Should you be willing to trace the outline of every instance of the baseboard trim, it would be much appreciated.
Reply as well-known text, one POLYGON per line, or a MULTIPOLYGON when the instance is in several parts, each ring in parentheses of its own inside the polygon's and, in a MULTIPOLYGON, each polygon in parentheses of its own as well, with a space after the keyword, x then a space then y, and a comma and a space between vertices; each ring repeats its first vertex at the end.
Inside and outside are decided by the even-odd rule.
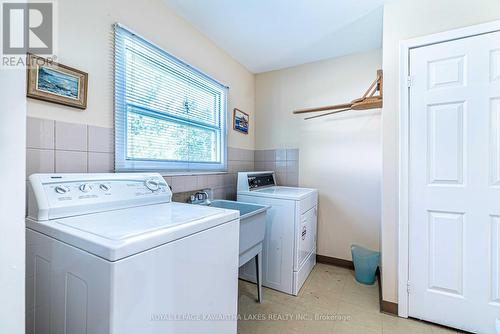
POLYGON ((383 300, 382 291, 382 284, 380 268, 378 268, 376 273, 379 285, 379 291, 380 311, 382 313, 397 316, 398 316, 398 304, 396 303, 390 302, 383 300))
POLYGON ((396 303, 391 302, 383 300, 381 300, 380 307, 380 311, 383 313, 389 314, 391 315, 398 316, 398 304, 396 303))
MULTIPOLYGON (((398 316, 398 304, 392 302, 386 301, 382 299, 382 292, 381 275, 380 270, 377 269, 377 274, 379 289, 380 312, 387 314, 398 316)), ((316 257, 316 261, 319 263, 327 264, 348 269, 354 270, 354 265, 352 261, 348 260, 331 257, 317 254, 316 257)))
POLYGON ((344 268, 354 270, 354 266, 353 262, 348 260, 321 255, 317 254, 316 256, 316 260, 318 263, 329 264, 335 266, 344 268))

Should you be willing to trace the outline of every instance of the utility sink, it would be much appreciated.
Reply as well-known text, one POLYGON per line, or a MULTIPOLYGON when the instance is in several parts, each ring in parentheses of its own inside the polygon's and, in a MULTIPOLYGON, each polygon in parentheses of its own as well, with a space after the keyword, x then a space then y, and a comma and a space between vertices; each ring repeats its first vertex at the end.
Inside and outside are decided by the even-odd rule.
POLYGON ((240 231, 239 250, 240 260, 239 265, 241 266, 250 260, 254 255, 247 258, 246 253, 264 240, 266 221, 266 212, 269 207, 270 206, 226 200, 212 200, 210 206, 215 207, 234 210, 238 210, 240 213, 240 231))
POLYGON ((258 301, 261 302, 261 278, 262 272, 261 268, 262 264, 262 247, 266 229, 266 212, 271 206, 225 200, 212 200, 209 206, 240 211, 239 257, 239 265, 240 267, 255 257, 256 262, 258 291, 258 301))

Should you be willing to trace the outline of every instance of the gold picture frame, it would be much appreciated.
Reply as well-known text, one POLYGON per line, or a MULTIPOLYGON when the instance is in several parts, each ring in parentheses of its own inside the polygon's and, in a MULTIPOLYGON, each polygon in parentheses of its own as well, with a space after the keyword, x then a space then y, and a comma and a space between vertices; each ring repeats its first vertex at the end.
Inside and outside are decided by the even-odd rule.
POLYGON ((29 53, 27 55, 27 97, 59 104, 81 109, 86 109, 87 105, 88 74, 82 71, 49 60, 29 53))
POLYGON ((233 113, 233 129, 244 134, 248 134, 249 132, 249 114, 242 111, 240 109, 234 108, 233 113))

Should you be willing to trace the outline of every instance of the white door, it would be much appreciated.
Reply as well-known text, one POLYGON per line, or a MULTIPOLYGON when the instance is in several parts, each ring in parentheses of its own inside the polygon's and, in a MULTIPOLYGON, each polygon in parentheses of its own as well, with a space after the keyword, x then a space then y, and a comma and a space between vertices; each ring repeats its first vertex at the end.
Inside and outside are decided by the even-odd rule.
POLYGON ((409 232, 410 252, 409 289, 409 316, 479 333, 495 333, 495 321, 500 315, 500 31, 414 49, 410 53, 410 73, 412 80, 410 91, 410 219, 409 232))

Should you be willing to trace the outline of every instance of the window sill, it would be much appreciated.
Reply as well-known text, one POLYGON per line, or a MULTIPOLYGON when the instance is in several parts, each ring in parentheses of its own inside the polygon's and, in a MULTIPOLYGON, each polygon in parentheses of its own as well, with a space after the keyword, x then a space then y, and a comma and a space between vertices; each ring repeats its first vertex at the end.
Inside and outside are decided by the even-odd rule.
POLYGON ((225 171, 209 171, 205 172, 201 171, 195 171, 191 172, 185 171, 187 172, 160 172, 160 174, 164 177, 183 176, 190 176, 207 175, 226 174, 229 172, 225 171))

